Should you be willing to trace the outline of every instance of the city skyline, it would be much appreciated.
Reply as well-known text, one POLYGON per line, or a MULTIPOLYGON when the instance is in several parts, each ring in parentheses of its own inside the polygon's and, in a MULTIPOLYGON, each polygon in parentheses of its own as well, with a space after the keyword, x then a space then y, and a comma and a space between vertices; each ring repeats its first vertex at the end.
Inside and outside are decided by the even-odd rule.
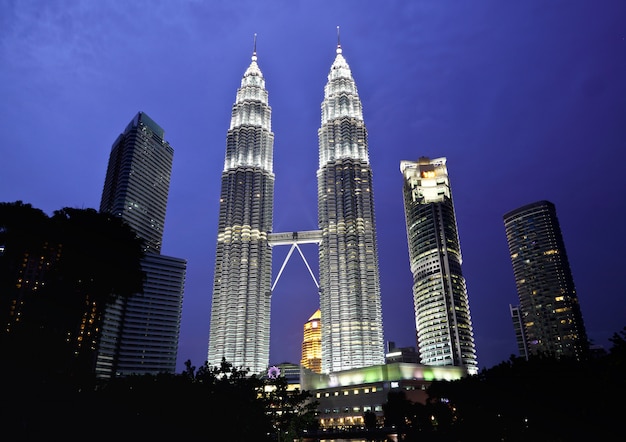
MULTIPOLYGON (((501 216, 514 209, 537 200, 551 200, 557 209, 587 332, 592 342, 608 347, 608 338, 624 327, 624 291, 618 280, 621 250, 626 246, 624 233, 613 225, 626 216, 620 165, 625 159, 626 64, 624 60, 626 4, 615 0, 596 5, 580 0, 549 3, 534 1, 504 5, 495 1, 464 3, 421 2, 377 4, 373 2, 342 1, 324 6, 318 2, 217 2, 205 5, 188 0, 171 4, 107 2, 94 4, 18 3, 0 5, 0 107, 3 171, 0 175, 0 201, 24 201, 49 214, 64 207, 98 208, 111 143, 131 116, 142 110, 160 124, 175 152, 162 252, 188 260, 177 369, 189 358, 197 367, 206 357, 220 180, 229 115, 241 75, 249 63, 254 34, 272 109, 276 182, 274 232, 314 230, 317 225, 317 135, 324 84, 336 45, 336 26, 341 27, 341 41, 360 93, 369 140, 379 249, 384 338, 402 347, 413 346, 415 329, 399 163, 424 156, 448 158, 479 367, 490 367, 518 352, 509 307, 518 299, 501 216)), ((300 361, 303 325, 318 307, 317 287, 299 256, 293 256, 273 293, 271 342, 270 364, 300 361)), ((317 263, 317 245, 301 246, 310 264, 317 263)), ((274 249, 274 277, 288 250, 274 249)))

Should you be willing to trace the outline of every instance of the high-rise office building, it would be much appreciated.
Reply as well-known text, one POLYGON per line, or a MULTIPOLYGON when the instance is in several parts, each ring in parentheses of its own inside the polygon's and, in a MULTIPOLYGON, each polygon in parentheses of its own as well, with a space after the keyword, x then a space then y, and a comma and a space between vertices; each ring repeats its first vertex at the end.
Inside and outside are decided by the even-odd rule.
POLYGON ((322 240, 319 244, 320 304, 322 328, 322 372, 327 373, 370 366, 384 363, 384 350, 382 315, 372 179, 372 171, 369 159, 367 133, 363 118, 362 105, 351 71, 338 42, 335 59, 330 68, 321 106, 321 126, 318 131, 319 142, 318 195, 318 222, 322 240))
POLYGON ((302 347, 302 353, 300 365, 316 373, 321 373, 321 351, 322 347, 321 328, 321 313, 319 308, 308 320, 304 325, 304 329, 302 347))
POLYGON ((139 112, 127 126, 123 133, 118 136, 111 149, 100 206, 100 211, 123 218, 144 241, 146 253, 160 253, 164 228, 174 150, 164 139, 164 130, 143 112, 139 112))
POLYGON ((503 217, 506 235, 520 304, 521 317, 529 356, 545 354, 557 357, 572 357, 578 359, 586 358, 589 347, 580 307, 561 231, 554 204, 548 201, 539 201, 521 207, 507 213, 503 217))
POLYGON ((445 158, 432 159, 423 157, 416 161, 401 161, 400 169, 404 179, 403 192, 410 266, 413 277, 413 294, 416 329, 416 341, 421 363, 425 365, 454 366, 466 367, 469 374, 477 373, 477 362, 466 282, 462 272, 462 258, 451 188, 445 158))
POLYGON ((104 378, 122 375, 166 372, 175 373, 186 267, 186 260, 160 254, 163 234, 174 150, 164 138, 164 130, 143 112, 138 112, 112 145, 101 201, 100 210, 120 217, 131 226, 144 243, 146 256, 142 259, 141 266, 146 276, 143 293, 136 294, 126 299, 120 299, 106 308, 96 364, 96 376, 104 378))
POLYGON ((232 110, 231 122, 227 134, 224 168, 222 173, 216 253, 208 348, 208 364, 217 367, 224 358, 236 367, 247 369, 253 374, 264 372, 269 364, 272 250, 268 242, 268 233, 272 231, 274 189, 273 156, 274 135, 271 131, 271 112, 264 78, 258 65, 255 45, 252 60, 244 74, 232 110))

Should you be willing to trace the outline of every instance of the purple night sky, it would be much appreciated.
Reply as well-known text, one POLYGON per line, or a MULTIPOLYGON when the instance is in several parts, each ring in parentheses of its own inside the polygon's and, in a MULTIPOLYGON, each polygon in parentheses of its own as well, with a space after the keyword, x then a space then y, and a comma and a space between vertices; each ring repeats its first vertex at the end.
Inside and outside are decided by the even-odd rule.
MULTIPOLYGON (((340 25, 343 53, 351 67, 363 105, 373 172, 385 339, 402 346, 415 346, 412 294, 402 197, 401 160, 447 157, 467 281, 479 366, 487 369, 517 352, 508 305, 518 301, 501 216, 519 206, 545 199, 556 205, 587 331, 592 342, 610 348, 609 337, 626 326, 626 291, 623 284, 626 206, 626 4, 623 0, 433 1, 198 1, 6 1, 0 2, 0 202, 24 201, 49 214, 64 207, 98 208, 111 145, 138 111, 144 111, 162 127, 175 152, 162 253, 188 260, 177 371, 181 371, 185 360, 201 366, 207 351, 220 181, 232 105, 257 37, 258 62, 266 80, 273 120, 275 188, 274 232, 317 229, 318 130, 323 89, 336 50, 336 27, 340 25)), ((270 363, 299 362, 303 324, 318 307, 317 289, 298 253, 294 253, 273 293, 270 363)), ((274 276, 278 273, 289 247, 274 250, 274 276)), ((317 246, 301 247, 317 273, 317 246)))

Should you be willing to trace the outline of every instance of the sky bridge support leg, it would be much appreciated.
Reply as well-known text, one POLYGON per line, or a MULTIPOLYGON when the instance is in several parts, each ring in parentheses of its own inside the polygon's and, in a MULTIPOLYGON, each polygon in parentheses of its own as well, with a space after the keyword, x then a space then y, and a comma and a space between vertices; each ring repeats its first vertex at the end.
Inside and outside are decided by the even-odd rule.
POLYGON ((297 249, 305 264, 317 288, 319 289, 319 285, 313 273, 311 268, 302 251, 295 241, 291 246, 289 251, 286 257, 272 286, 271 289, 273 291, 281 276, 285 267, 293 252, 294 248, 297 249))

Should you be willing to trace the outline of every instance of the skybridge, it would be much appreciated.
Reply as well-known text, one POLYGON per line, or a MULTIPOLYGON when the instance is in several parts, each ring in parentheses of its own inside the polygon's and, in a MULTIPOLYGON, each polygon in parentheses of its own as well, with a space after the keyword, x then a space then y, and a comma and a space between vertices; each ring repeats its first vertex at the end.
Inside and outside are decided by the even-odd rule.
POLYGON ((291 232, 279 233, 272 233, 268 234, 268 242, 271 247, 287 245, 291 245, 290 249, 271 288, 272 292, 273 291, 282 273, 295 248, 298 251, 304 262, 317 288, 319 289, 319 284, 308 262, 299 246, 301 244, 319 244, 322 239, 322 230, 312 230, 310 231, 291 232))

